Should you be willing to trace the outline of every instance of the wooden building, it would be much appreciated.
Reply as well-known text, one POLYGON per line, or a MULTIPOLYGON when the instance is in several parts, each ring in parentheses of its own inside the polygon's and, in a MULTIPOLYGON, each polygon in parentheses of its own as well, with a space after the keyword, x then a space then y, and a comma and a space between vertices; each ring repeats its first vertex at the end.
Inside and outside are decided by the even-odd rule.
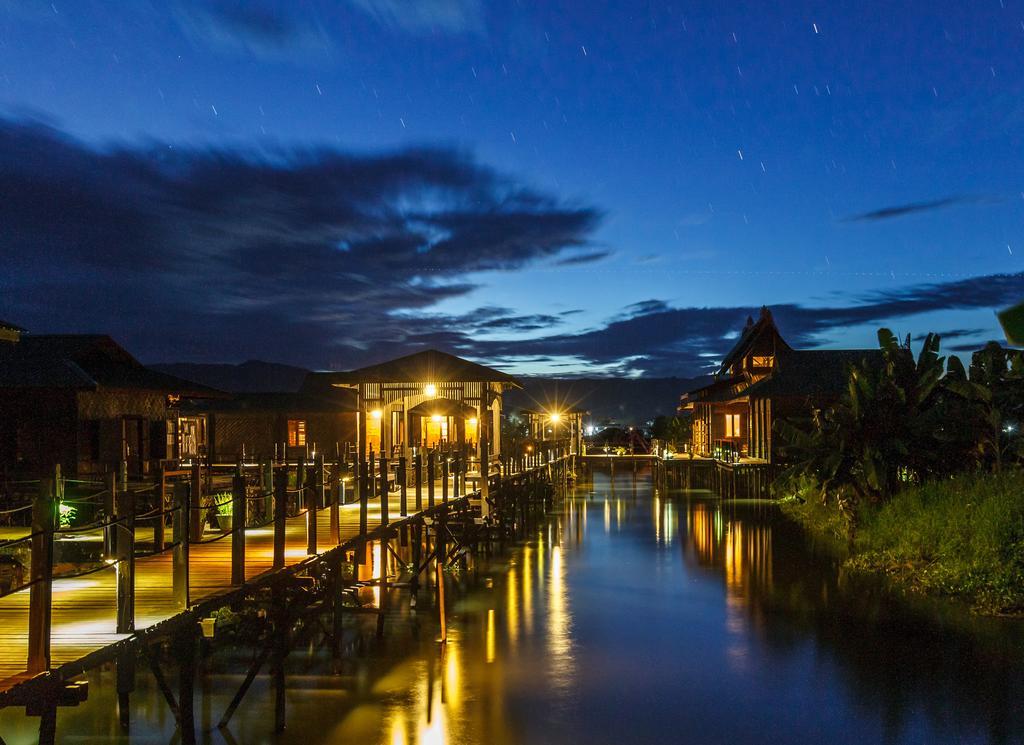
POLYGON ((841 395, 847 384, 850 367, 864 360, 878 360, 882 356, 878 350, 796 350, 789 346, 778 331, 770 311, 765 306, 756 322, 750 318, 736 343, 722 361, 710 384, 682 395, 679 410, 692 413, 692 450, 695 455, 726 461, 748 460, 770 463, 777 457, 772 429, 775 419, 807 417, 814 409, 828 406, 841 395))
POLYGON ((320 452, 330 459, 345 455, 345 448, 356 441, 356 417, 355 394, 330 386, 322 387, 320 376, 313 373, 299 392, 239 393, 225 399, 202 399, 183 402, 178 417, 179 446, 177 455, 185 462, 204 455, 212 462, 232 462, 243 456, 247 459, 310 459, 320 452))
POLYGON ((175 457, 177 404, 181 397, 216 397, 225 395, 209 388, 146 368, 113 340, 103 335, 30 335, 5 324, 8 333, 0 334, 0 467, 8 473, 23 473, 36 476, 60 463, 64 475, 83 478, 114 470, 124 461, 131 477, 143 477, 155 471, 161 461, 175 457))
POLYGON ((529 439, 536 442, 553 441, 563 441, 568 442, 570 452, 574 454, 583 454, 583 419, 589 412, 577 407, 553 407, 548 410, 520 409, 520 413, 525 419, 528 429, 529 439))
POLYGON ((384 363, 346 372, 314 373, 307 380, 307 388, 312 389, 328 385, 352 391, 356 395, 357 423, 357 445, 361 459, 371 450, 393 456, 410 455, 413 450, 441 447, 462 447, 478 455, 485 444, 487 454, 493 458, 500 452, 500 425, 502 394, 508 387, 521 387, 515 378, 503 372, 437 350, 425 350, 384 363))

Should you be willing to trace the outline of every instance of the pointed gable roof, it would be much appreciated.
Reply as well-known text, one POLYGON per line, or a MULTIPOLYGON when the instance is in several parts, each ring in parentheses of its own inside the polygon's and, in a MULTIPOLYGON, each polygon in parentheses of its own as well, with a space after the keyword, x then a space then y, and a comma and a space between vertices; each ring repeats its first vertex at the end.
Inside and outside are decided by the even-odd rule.
POLYGON ((503 383, 518 388, 522 387, 518 380, 507 373, 437 350, 424 350, 386 362, 346 372, 318 374, 328 379, 332 385, 353 385, 362 383, 489 382, 503 383))
POLYGON ((792 350, 779 333, 771 313, 767 306, 762 306, 758 320, 754 322, 752 318, 748 317, 747 324, 736 343, 723 359, 718 374, 722 376, 739 359, 746 355, 753 345, 765 336, 769 335, 774 337, 772 347, 779 353, 792 350))
POLYGON ((218 397, 227 395, 211 388, 145 367, 108 335, 26 335, 8 349, 0 348, 0 387, 15 388, 67 388, 83 390, 110 389, 128 389, 164 392, 177 395, 197 397, 218 397))

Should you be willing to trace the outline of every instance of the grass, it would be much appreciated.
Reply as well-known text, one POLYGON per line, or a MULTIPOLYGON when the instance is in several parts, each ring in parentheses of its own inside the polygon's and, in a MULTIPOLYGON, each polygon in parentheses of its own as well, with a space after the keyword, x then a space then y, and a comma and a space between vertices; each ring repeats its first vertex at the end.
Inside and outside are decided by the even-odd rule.
MULTIPOLYGON (((977 612, 988 614, 1024 614, 1024 472, 1014 471, 999 474, 967 475, 906 489, 881 508, 863 511, 853 541, 848 543, 850 554, 846 564, 852 568, 885 573, 903 585, 928 594, 955 598, 966 602, 977 612)), ((801 504, 795 500, 784 506, 786 512, 815 531, 847 540, 848 525, 832 506, 824 506, 814 497, 801 504)))

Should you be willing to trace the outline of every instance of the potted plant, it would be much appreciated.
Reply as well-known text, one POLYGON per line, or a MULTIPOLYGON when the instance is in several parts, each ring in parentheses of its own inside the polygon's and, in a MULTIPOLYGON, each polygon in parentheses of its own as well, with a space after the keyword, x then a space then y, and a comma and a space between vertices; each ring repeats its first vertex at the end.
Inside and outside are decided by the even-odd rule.
POLYGON ((217 519, 220 529, 225 532, 230 532, 233 527, 233 502, 231 493, 224 492, 215 496, 215 500, 217 519))

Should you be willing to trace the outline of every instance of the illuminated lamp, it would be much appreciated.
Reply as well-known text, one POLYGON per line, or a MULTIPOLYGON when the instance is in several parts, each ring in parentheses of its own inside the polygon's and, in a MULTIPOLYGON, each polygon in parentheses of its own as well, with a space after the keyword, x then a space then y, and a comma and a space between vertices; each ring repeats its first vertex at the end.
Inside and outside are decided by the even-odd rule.
POLYGON ((383 413, 381 409, 375 409, 370 412, 370 416, 375 419, 381 419, 383 413))
POLYGON ((476 425, 478 421, 476 417, 472 417, 468 419, 468 423, 475 426, 476 425))
POLYGON ((437 387, 434 383, 429 383, 424 386, 423 393, 428 396, 436 396, 437 392, 437 387))
POLYGON ((561 416, 558 412, 550 414, 550 421, 554 423, 558 423, 561 420, 561 416))
POLYGON ((442 421, 442 416, 438 414, 434 414, 431 418, 432 422, 439 423, 442 421))

